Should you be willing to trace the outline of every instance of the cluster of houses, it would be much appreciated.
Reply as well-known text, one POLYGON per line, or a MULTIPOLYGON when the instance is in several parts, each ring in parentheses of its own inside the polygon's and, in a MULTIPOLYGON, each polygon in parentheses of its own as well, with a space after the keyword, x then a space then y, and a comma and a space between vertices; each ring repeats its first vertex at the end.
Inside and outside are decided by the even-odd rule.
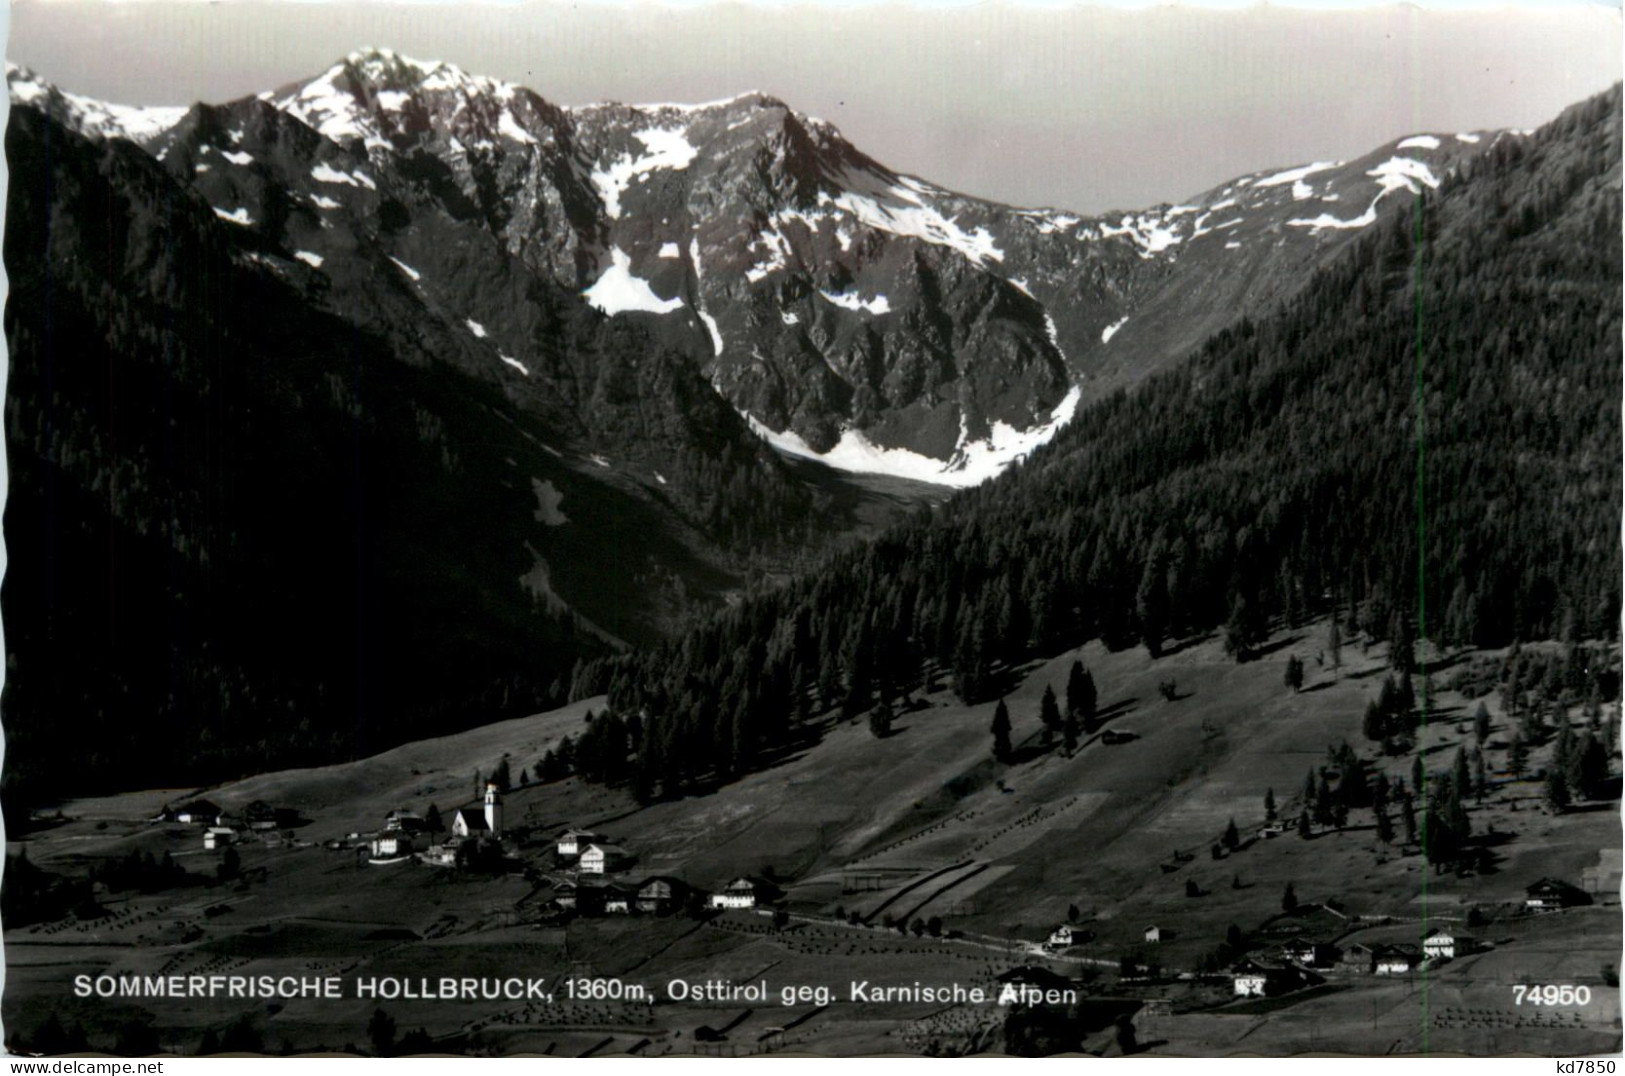
POLYGON ((271 844, 284 843, 283 833, 301 822, 297 809, 276 807, 262 800, 255 800, 244 807, 240 814, 233 814, 210 800, 201 798, 174 806, 166 803, 151 821, 156 824, 179 824, 203 827, 203 847, 207 850, 219 850, 231 845, 259 839, 271 844))
POLYGON ((458 850, 466 843, 490 841, 501 842, 503 835, 503 805, 500 789, 493 783, 488 783, 483 798, 458 807, 453 814, 449 835, 439 831, 429 820, 411 811, 395 810, 386 815, 382 829, 370 837, 367 844, 371 862, 378 864, 402 862, 413 858, 436 865, 450 866, 455 864, 458 850))
POLYGON ((737 878, 716 892, 706 893, 671 875, 611 877, 626 871, 635 863, 635 856, 602 834, 571 828, 558 836, 555 847, 557 859, 571 869, 554 886, 554 903, 558 909, 582 915, 666 914, 692 907, 750 910, 768 903, 778 897, 778 889, 764 879, 747 876, 737 878))

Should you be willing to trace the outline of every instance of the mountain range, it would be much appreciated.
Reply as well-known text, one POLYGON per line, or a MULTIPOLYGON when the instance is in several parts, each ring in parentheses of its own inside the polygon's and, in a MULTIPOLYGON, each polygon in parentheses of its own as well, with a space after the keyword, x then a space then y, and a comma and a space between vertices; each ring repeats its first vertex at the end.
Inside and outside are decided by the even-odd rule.
POLYGON ((824 123, 759 92, 704 105, 558 107, 527 89, 383 50, 364 50, 311 79, 226 103, 154 110, 90 101, 12 67, 7 236, 11 564, 3 594, 8 630, 7 722, 13 787, 39 788, 73 744, 82 782, 106 784, 137 762, 173 781, 348 755, 562 701, 578 664, 665 638, 689 619, 925 505, 1011 469, 1086 408, 1175 364, 1212 336, 1279 308, 1358 239, 1520 132, 1413 133, 1355 160, 1263 169, 1177 204, 1096 216, 1000 206, 891 170, 824 123))

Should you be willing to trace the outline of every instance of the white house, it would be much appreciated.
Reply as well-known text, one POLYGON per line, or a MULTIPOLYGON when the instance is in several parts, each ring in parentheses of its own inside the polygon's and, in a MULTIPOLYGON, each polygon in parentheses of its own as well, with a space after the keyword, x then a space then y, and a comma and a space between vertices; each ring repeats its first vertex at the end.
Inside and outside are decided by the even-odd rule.
POLYGON ((216 826, 210 826, 204 833, 203 842, 205 850, 213 850, 227 846, 235 842, 237 838, 237 832, 230 827, 216 826))
POLYGON ((618 846, 610 844, 590 844, 581 852, 578 865, 580 872, 590 874, 603 874, 616 870, 626 862, 629 857, 625 850, 618 846))
POLYGON ((1381 975, 1407 974, 1412 971, 1419 962, 1418 953, 1410 946, 1393 945, 1381 947, 1376 950, 1374 965, 1374 973, 1381 975))
POLYGON ((1147 943, 1160 943, 1162 936, 1160 927, 1156 925, 1149 925, 1144 932, 1144 941, 1147 943))
POLYGON ((410 854, 414 849, 414 841, 410 834, 399 831, 386 831, 371 841, 369 847, 373 859, 387 859, 396 858, 410 854))
POLYGON ((488 783, 483 803, 475 803, 458 808, 453 821, 452 829, 453 835, 462 838, 473 836, 501 837, 502 827, 502 803, 500 793, 494 783, 488 783))
POLYGON ((557 853, 562 856, 574 857, 580 855, 583 848, 591 844, 605 839, 602 835, 582 830, 571 829, 566 831, 557 838, 557 853))
POLYGON ((1048 938, 1045 944, 1048 949, 1055 950, 1060 950, 1068 948, 1075 944, 1072 926, 1063 924, 1055 929, 1048 938))
POLYGON ((1233 968, 1233 994, 1238 997, 1265 997, 1269 976, 1268 969, 1252 961, 1244 961, 1233 968))
POLYGON ((1449 928, 1441 927, 1428 932, 1423 942, 1423 951, 1428 959, 1455 959, 1458 955, 1471 952, 1473 948, 1473 937, 1457 933, 1449 928))
POLYGON ((756 907, 759 901, 765 897, 767 887, 763 883, 748 877, 741 877, 731 882, 722 890, 711 895, 710 906, 719 909, 750 909, 756 907))

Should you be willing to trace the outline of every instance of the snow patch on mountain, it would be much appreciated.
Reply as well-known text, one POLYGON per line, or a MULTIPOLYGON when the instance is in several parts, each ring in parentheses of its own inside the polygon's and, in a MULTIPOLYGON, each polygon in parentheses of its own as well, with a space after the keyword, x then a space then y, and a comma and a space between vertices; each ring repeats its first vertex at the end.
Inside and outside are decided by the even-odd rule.
POLYGON ((670 128, 652 128, 632 133, 633 137, 644 145, 645 153, 635 158, 628 152, 605 168, 594 171, 590 177, 610 218, 619 219, 621 211, 620 199, 635 177, 660 169, 684 170, 698 155, 698 149, 689 142, 684 131, 670 128))
POLYGON ((222 156, 229 162, 235 165, 241 166, 245 166, 253 162, 254 159, 251 154, 235 151, 223 151, 222 156))
POLYGON ((465 323, 470 332, 477 338, 483 339, 487 337, 488 333, 483 325, 471 319, 465 319, 465 323))
POLYGON ((885 295, 878 295, 872 299, 864 299, 855 291, 836 293, 820 290, 819 295, 833 304, 855 312, 866 312, 872 315, 882 315, 890 312, 890 303, 885 295))
POLYGON ((323 264, 324 260, 320 254, 308 251, 301 250, 294 253, 295 258, 309 265, 314 268, 318 268, 323 264))
POLYGON ((311 178, 319 182, 330 184, 341 184, 356 187, 365 186, 375 190, 375 184, 370 178, 359 172, 348 173, 339 170, 323 162, 318 162, 310 171, 311 178))
POLYGON ((1123 215, 1117 227, 1101 222, 1099 235, 1104 238, 1126 236, 1140 248, 1138 252, 1142 259, 1148 259, 1182 241, 1175 229, 1168 227, 1164 215, 1152 213, 1123 215))
POLYGON ((1364 228, 1377 220, 1377 207, 1382 198, 1394 191, 1402 189, 1414 194, 1419 192, 1418 183, 1437 189, 1440 181, 1426 164, 1409 157, 1392 157, 1365 174, 1377 180, 1380 189, 1364 212, 1356 217, 1346 219, 1323 213, 1314 218, 1288 220, 1287 225, 1297 227, 1307 227, 1316 232, 1326 228, 1343 229, 1364 228))
POLYGON ((1100 339, 1103 345, 1109 343, 1113 337, 1126 323, 1129 319, 1128 315, 1113 323, 1107 326, 1102 330, 1100 339))
POLYGON ((682 298, 661 299, 652 289, 649 282, 632 274, 630 257, 618 247, 611 250, 612 263, 594 284, 582 293, 591 305, 610 316, 628 312, 669 313, 683 306, 682 298))
POLYGON ((707 329, 712 342, 714 356, 722 356, 724 349, 724 342, 718 324, 713 316, 702 308, 697 311, 699 317, 707 329))
POLYGON ((973 262, 980 263, 986 260, 1003 261, 1005 254, 996 244, 993 236, 983 226, 967 233, 954 218, 944 216, 938 209, 924 201, 921 194, 931 189, 915 180, 911 186, 887 183, 868 171, 846 171, 838 180, 840 190, 835 195, 823 189, 818 194, 819 205, 830 205, 851 215, 870 228, 954 249, 973 262))
POLYGON ((907 449, 878 447, 859 431, 847 428, 829 452, 819 453, 812 449, 802 437, 790 430, 773 431, 749 414, 744 415, 753 432, 783 453, 818 461, 836 469, 854 473, 879 474, 966 489, 989 480, 1048 441, 1073 418, 1082 395, 1075 385, 1052 413, 1049 422, 1022 432, 1003 422, 994 422, 988 438, 968 443, 964 432, 951 460, 943 461, 907 449))
POLYGON ((1430 135, 1418 135, 1409 137, 1399 142, 1395 148, 1400 149, 1407 149, 1416 148, 1434 150, 1440 148, 1441 142, 1437 137, 1430 135))
POLYGON ((421 273, 412 267, 397 259, 390 255, 389 260, 415 283, 421 280, 421 273))
POLYGON ((1289 169, 1255 181, 1253 185, 1257 187, 1271 187, 1291 183, 1295 184, 1310 175, 1338 167, 1341 162, 1322 162, 1312 163, 1289 169))
POLYGON ((501 361, 517 370, 523 375, 527 377, 531 374, 526 365, 515 358, 499 352, 498 357, 501 361))
POLYGON ((218 217, 231 223, 243 226, 252 226, 253 221, 246 206, 230 210, 226 210, 218 207, 213 207, 215 213, 218 217))

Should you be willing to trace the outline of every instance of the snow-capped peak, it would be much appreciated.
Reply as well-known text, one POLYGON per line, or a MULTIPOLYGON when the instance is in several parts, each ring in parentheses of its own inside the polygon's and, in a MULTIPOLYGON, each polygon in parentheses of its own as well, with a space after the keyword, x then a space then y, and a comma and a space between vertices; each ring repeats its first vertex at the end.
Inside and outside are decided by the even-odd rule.
POLYGON ((123 138, 144 144, 178 124, 189 110, 183 106, 158 106, 148 107, 114 104, 62 91, 26 68, 7 62, 6 73, 11 100, 19 103, 34 104, 53 112, 66 125, 88 137, 105 138, 123 138))
POLYGON ((440 133, 450 135, 462 146, 485 147, 497 138, 528 145, 538 141, 540 99, 509 82, 470 74, 451 63, 413 58, 387 48, 368 48, 355 51, 311 81, 271 97, 272 104, 338 142, 360 140, 370 150, 389 150, 412 127, 407 118, 408 109, 414 111, 440 133))

